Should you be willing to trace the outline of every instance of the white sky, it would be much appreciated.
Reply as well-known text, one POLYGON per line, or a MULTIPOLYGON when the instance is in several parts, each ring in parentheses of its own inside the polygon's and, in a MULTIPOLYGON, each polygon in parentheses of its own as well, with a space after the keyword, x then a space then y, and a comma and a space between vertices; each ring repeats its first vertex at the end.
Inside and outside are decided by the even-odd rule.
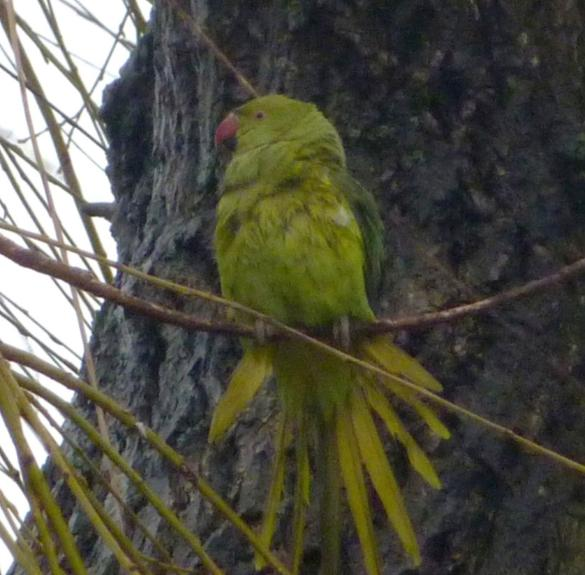
MULTIPOLYGON (((52 5, 66 44, 86 85, 92 87, 114 42, 112 36, 82 18, 65 4, 86 8, 111 30, 117 32, 125 14, 123 0, 43 0, 52 5)), ((47 327, 53 334, 81 353, 79 330, 73 310, 48 278, 19 267, 0 255, 0 304, 2 294, 11 298, 47 327)), ((83 150, 70 145, 70 151, 86 201, 112 201, 110 187, 104 172, 105 154, 78 131, 73 139, 83 150)), ((0 136, 18 145, 33 159, 33 154, 18 84, 0 68, 0 136)), ((53 65, 47 63, 20 29, 19 35, 50 100, 69 116, 74 116, 81 107, 80 97, 53 65)), ((71 198, 57 186, 51 186, 57 210, 79 247, 91 249, 71 198)), ((3 203, 19 226, 31 231, 37 230, 14 191, 4 172, 0 169, 0 219, 4 216, 3 203)), ((37 33, 49 39, 53 37, 37 0, 14 0, 15 10, 37 33)), ((118 71, 128 57, 128 50, 119 44, 108 65, 104 79, 95 90, 93 100, 100 106, 102 89, 117 77, 118 71)), ((0 313, 0 340, 43 356, 38 346, 18 333, 0 313)), ((48 135, 39 136, 45 168, 61 180, 57 160, 48 135)), ((19 509, 23 517, 26 512, 26 504, 18 489, 0 472, 0 489, 19 509)), ((105 220, 93 219, 111 258, 115 259, 115 248, 105 220)), ((0 64, 13 70, 12 51, 5 35, 0 28, 0 64)), ((44 122, 34 102, 34 97, 28 93, 36 132, 43 130, 44 122)), ((10 554, 0 541, 0 573, 4 573, 11 561, 10 554)), ((41 218, 44 227, 51 237, 56 238, 50 218, 45 213, 41 218)), ((26 174, 42 193, 39 174, 28 168, 26 174)), ((0 422, 0 446, 8 452, 6 434, 0 422)), ((33 206, 38 206, 26 184, 22 184, 22 191, 33 206)), ((132 23, 128 21, 125 28, 127 40, 135 42, 132 23)), ((81 125, 95 135, 86 113, 80 120, 81 125)), ((144 15, 148 18, 150 7, 146 0, 138 0, 144 15)), ((80 364, 73 355, 63 352, 75 365, 80 364)), ((35 329, 21 314, 19 319, 28 327, 35 329)), ((42 452, 37 445, 36 454, 42 459, 42 452)), ((43 214, 42 208, 37 208, 34 213, 43 214)), ((74 256, 70 263, 80 265, 74 256)), ((9 234, 10 239, 16 240, 16 236, 9 234)), ((61 53, 54 47, 53 54, 61 53)))

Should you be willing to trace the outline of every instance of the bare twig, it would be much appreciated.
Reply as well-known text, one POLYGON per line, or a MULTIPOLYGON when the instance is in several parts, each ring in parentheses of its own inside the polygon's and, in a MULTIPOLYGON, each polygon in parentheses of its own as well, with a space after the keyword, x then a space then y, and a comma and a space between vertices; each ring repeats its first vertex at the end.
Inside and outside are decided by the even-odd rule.
MULTIPOLYGON (((107 68, 119 44, 124 32, 124 28, 126 24, 129 14, 127 11, 119 26, 119 30, 109 51, 101 67, 98 68, 99 72, 88 92, 90 96, 92 96, 107 72, 107 68)), ((74 117, 76 121, 79 120, 86 107, 82 106, 74 117)), ((73 126, 68 136, 68 142, 74 142, 73 135, 75 130, 73 126)), ((86 156, 94 163, 96 163, 90 155, 86 151, 86 156)), ((78 146, 80 150, 84 149, 78 146)), ((100 166, 101 169, 104 169, 100 166)))
POLYGON ((380 333, 399 330, 412 330, 429 327, 441 323, 452 322, 467 316, 485 313, 510 302, 533 295, 539 292, 556 287, 585 272, 585 257, 561 268, 561 270, 539 279, 530 281, 520 286, 505 291, 490 297, 470 303, 439 311, 413 315, 396 319, 380 319, 364 329, 366 333, 380 333))
MULTIPOLYGON (((21 204, 39 231, 43 235, 48 235, 43 226, 37 213, 32 205, 30 193, 26 193, 22 190, 18 179, 17 179, 4 155, 0 149, 0 166, 10 181, 11 188, 18 198, 21 204)), ((12 153, 12 148, 8 148, 6 151, 8 158, 14 167, 21 181, 25 183, 34 197, 49 214, 50 208, 46 200, 39 191, 15 158, 12 153)), ((63 231, 65 237, 69 243, 73 244, 75 243, 70 233, 65 228, 63 231)), ((89 271, 93 270, 86 258, 81 258, 89 271)), ((58 258, 58 253, 56 249, 52 249, 53 254, 58 258)), ((0 137, 0 147, 3 147, 4 143, 0 137)))
MULTIPOLYGON (((187 461, 187 459, 172 448, 157 434, 141 422, 129 411, 120 406, 117 402, 92 386, 53 367, 32 355, 12 347, 0 343, 0 354, 7 350, 6 358, 17 363, 34 365, 35 370, 75 391, 80 391, 91 401, 107 412, 125 426, 137 432, 167 461, 182 473, 201 495, 241 533, 251 542, 257 552, 279 573, 286 575, 290 572, 268 549, 250 527, 232 509, 198 473, 187 461)), ((94 443, 116 463, 133 482, 150 503, 193 548, 198 548, 200 544, 197 536, 184 526, 175 516, 173 511, 167 508, 159 497, 117 451, 111 447, 77 411, 71 404, 35 381, 14 373, 13 375, 23 388, 39 396, 61 411, 87 434, 94 443)), ((210 572, 215 573, 210 564, 204 562, 210 572)), ((203 553, 199 557, 207 555, 202 549, 203 553)))
MULTIPOLYGON (((30 158, 22 149, 19 145, 5 138, 0 135, 0 145, 8 154, 13 154, 23 161, 31 167, 40 172, 41 168, 40 166, 36 164, 35 160, 30 158)), ((50 183, 62 189, 73 197, 75 196, 69 189, 67 185, 58 178, 48 173, 47 176, 50 183)), ((16 165, 15 161, 12 163, 16 165)))
MULTIPOLYGON (((156 320, 194 330, 244 336, 254 336, 254 330, 246 326, 239 326, 231 322, 217 322, 197 318, 185 313, 179 312, 155 303, 144 300, 128 294, 108 284, 99 281, 93 275, 78 268, 72 267, 22 247, 0 235, 0 253, 22 266, 64 281, 73 286, 90 292, 97 296, 121 305, 125 308, 156 320)), ((9 226, 0 223, 0 228, 9 226)), ((92 256, 88 251, 87 255, 92 256)))
MULTIPOLYGON (((64 176, 69 188, 77 201, 83 201, 83 194, 60 128, 51 108, 46 103, 46 99, 36 96, 44 93, 42 86, 27 55, 16 34, 14 18, 9 18, 14 12, 11 2, 1 2, 0 7, 0 20, 11 40, 17 65, 17 69, 26 113, 26 82, 30 83, 34 89, 35 98, 38 106, 49 129, 64 176)), ((95 253, 105 256, 105 252, 98 234, 90 218, 81 213, 81 218, 95 253)), ((107 266, 102 266, 102 272, 106 281, 113 283, 113 278, 107 266)), ((46 180, 46 172, 42 167, 42 162, 35 153, 39 165, 42 179, 46 180)), ((29 130, 32 135, 35 130, 29 130)))
POLYGON ((98 136, 105 146, 105 139, 103 136, 103 121, 99 112, 99 106, 94 102, 83 81, 80 75, 71 53, 67 47, 59 26, 59 21, 55 16, 51 3, 40 1, 39 5, 55 38, 68 67, 64 72, 65 76, 74 87, 78 94, 80 95, 98 136))
MULTIPOLYGON (((101 149, 106 150, 105 146, 83 127, 70 117, 52 102, 48 100, 44 94, 40 93, 27 81, 26 84, 27 89, 37 97, 41 99, 55 112, 61 117, 62 121, 70 125, 89 139, 93 143, 101 149)), ((18 80, 17 75, 4 65, 0 63, 0 69, 13 78, 13 79, 18 80)))
MULTIPOLYGON (((125 500, 119 487, 112 484, 109 479, 99 468, 72 436, 72 434, 62 425, 58 423, 48 410, 42 404, 33 393, 27 391, 27 397, 31 403, 35 408, 72 449, 76 455, 91 472, 92 479, 98 481, 112 496, 124 512, 124 517, 128 518, 132 521, 133 525, 140 529, 146 539, 148 539, 157 552, 168 564, 172 564, 172 558, 167 550, 128 504, 125 500)), ((150 560, 150 558, 142 557, 143 560, 150 560)), ((16 380, 22 382, 23 380, 16 380)))
POLYGON ((115 202, 83 202, 81 205, 81 211, 87 215, 91 217, 98 217, 110 220, 112 219, 115 209, 115 202))
MULTIPOLYGON (((386 381, 402 386, 427 399, 446 410, 469 419, 494 432, 513 441, 528 451, 548 458, 585 476, 585 465, 528 439, 508 428, 444 398, 403 378, 390 373, 372 364, 330 346, 322 342, 308 338, 315 346, 345 362, 350 363, 386 381)), ((82 393, 89 399, 110 413, 115 410, 114 416, 125 424, 131 418, 133 427, 144 428, 128 411, 120 409, 111 398, 74 377, 59 370, 26 352, 0 342, 0 353, 7 359, 29 367, 61 383, 69 388, 82 393)), ((176 455, 165 444, 163 454, 171 461, 176 460, 182 474, 195 483, 201 481, 201 477, 193 470, 186 465, 184 458, 176 459, 176 455)), ((151 443, 158 451, 162 446, 159 436, 153 435, 157 443, 151 443)), ((148 433, 141 433, 147 440, 152 432, 148 429, 148 433)), ((43 386, 31 383, 38 388, 43 386)))
MULTIPOLYGON (((117 34, 105 26, 94 14, 89 11, 87 7, 83 5, 77 0, 76 1, 77 6, 66 0, 60 0, 61 4, 67 7, 78 15, 99 28, 114 38, 117 34)), ((135 48, 135 44, 124 37, 121 42, 124 47, 129 51, 133 50, 135 48)))
MULTIPOLYGON (((4 300, 11 301, 0 291, 0 317, 10 323, 18 332, 22 337, 34 341, 51 359, 55 364, 74 373, 78 372, 78 369, 75 365, 60 354, 24 325, 15 315, 4 300)), ((26 310, 20 311, 41 330, 43 331, 46 336, 59 345, 64 345, 48 330, 33 318, 30 315, 26 310)))
MULTIPOLYGON (((41 258, 37 255, 0 236, 0 253, 27 267, 30 267, 42 273, 50 273, 83 289, 90 289, 101 297, 111 296, 112 300, 128 308, 158 320, 202 331, 240 335, 253 335, 253 329, 233 324, 203 320, 130 296, 96 280, 87 273, 46 258, 41 258)), ((213 295, 183 287, 180 292, 197 296, 204 296, 207 300, 237 307, 242 310, 264 317, 285 334, 302 340, 344 361, 355 365, 373 374, 400 384, 421 395, 447 410, 466 417, 499 434, 510 438, 530 451, 546 456, 566 466, 585 474, 585 465, 579 463, 527 439, 509 429, 465 408, 451 402, 398 376, 389 373, 371 364, 333 347, 322 341, 315 339, 306 333, 289 327, 268 317, 213 295)), ((512 290, 512 297, 501 293, 496 301, 510 301, 516 297, 524 296, 538 289, 558 285, 560 279, 565 280, 585 270, 585 258, 550 276, 512 290)), ((477 305, 471 309, 486 310, 492 304, 477 305)), ((149 279, 147 274, 133 270, 132 273, 137 274, 144 279, 149 279)), ((5 345, 0 344, 0 348, 8 358, 9 353, 5 345)), ((169 286, 171 282, 150 277, 169 286)), ((130 272, 130 267, 118 266, 130 272)), ((453 317, 458 318, 462 315, 454 313, 453 317)), ((493 302, 494 298, 488 298, 493 302)))
POLYGON ((56 535, 75 575, 88 575, 76 544, 73 540, 60 508, 55 502, 45 477, 36 462, 29 444, 25 436, 19 411, 18 400, 23 393, 16 382, 7 362, 0 354, 0 410, 5 424, 15 445, 18 460, 26 488, 25 492, 27 496, 39 535, 44 553, 52 573, 64 575, 64 571, 60 568, 54 539, 56 535))
MULTIPOLYGON (((40 174, 50 214, 58 241, 64 243, 63 225, 56 208, 36 136, 26 88, 27 79, 36 84, 34 71, 27 58, 18 36, 16 25, 17 19, 12 0, 8 0, 1 12, 3 25, 9 37, 14 54, 25 117, 29 131, 36 161, 41 167, 40 174)), ((75 179, 74 185, 69 181, 70 188, 78 190, 77 199, 82 200, 81 189, 74 170, 70 163, 70 157, 64 143, 62 135, 50 108, 37 100, 51 134, 62 168, 67 179, 75 179)), ((90 112, 93 120, 98 113, 97 108, 89 96, 73 62, 65 46, 56 20, 51 9, 41 2, 39 3, 70 67, 71 80, 76 86, 90 112)), ((77 290, 71 285, 71 294, 79 331, 84 351, 85 364, 91 384, 98 388, 98 382, 93 358, 89 345, 89 339, 81 306, 81 300, 77 290)), ((96 414, 100 433, 107 440, 109 434, 108 423, 102 410, 97 407, 96 414)), ((112 539, 112 549, 123 567, 131 566, 131 561, 112 539)), ((93 523, 106 542, 111 539, 111 535, 106 527, 97 522, 93 523)), ((97 253, 105 253, 96 232, 93 244, 97 253)), ((85 227, 88 232, 95 229, 90 219, 80 212, 82 220, 86 220, 85 227)), ((103 275, 112 284, 113 280, 110 268, 103 265, 103 275)), ((61 256, 64 264, 68 264, 69 252, 62 249, 61 256)), ((73 491, 77 493, 76 481, 72 477, 67 479, 73 491)), ((54 447, 51 442, 53 457, 59 462, 60 454, 54 452, 54 447)), ((79 491, 78 500, 84 506, 83 492, 79 491)), ((92 507, 88 501, 86 511, 92 507)), ((96 121, 97 131, 100 123, 96 121)), ((39 93, 43 90, 37 87, 39 93)), ((52 442, 50 437, 46 440, 52 442)))
MULTIPOLYGON (((254 330, 250 327, 229 322, 213 321, 199 318, 132 296, 99 281, 85 271, 52 260, 40 253, 32 252, 0 235, 0 253, 18 264, 62 280, 129 309, 157 320, 194 330, 224 334, 254 337, 254 330)), ((441 323, 453 322, 467 316, 480 314, 516 300, 555 287, 585 272, 585 257, 562 268, 557 272, 485 299, 440 311, 420 314, 395 319, 391 318, 382 318, 368 325, 356 327, 355 335, 369 335, 404 330, 412 330, 426 328, 441 323)), ((187 295, 202 297, 219 304, 237 308, 252 315, 265 316, 217 296, 182 286, 181 292, 187 295)), ((148 281, 167 282, 164 287, 171 288, 173 284, 109 260, 102 260, 120 270, 148 281)), ((0 228, 23 233, 12 226, 0 223, 0 228)), ((37 238, 35 234, 27 233, 23 235, 51 243, 56 243, 42 238, 37 238)), ((76 253, 82 253, 88 257, 97 257, 88 252, 72 249, 76 253)), ((309 334, 322 332, 290 330, 294 332, 309 334)), ((279 325, 273 321, 278 330, 279 325)))
POLYGON ((182 9, 175 0, 167 0, 170 5, 172 5, 176 12, 183 22, 187 24, 195 36, 202 41, 208 49, 212 52, 219 62, 231 72, 244 89, 253 97, 258 97, 260 94, 217 45, 203 30, 200 25, 196 23, 192 16, 182 9))
POLYGON ((144 34, 147 28, 147 24, 144 18, 136 0, 123 0, 124 4, 125 4, 133 22, 136 30, 140 34, 144 34))

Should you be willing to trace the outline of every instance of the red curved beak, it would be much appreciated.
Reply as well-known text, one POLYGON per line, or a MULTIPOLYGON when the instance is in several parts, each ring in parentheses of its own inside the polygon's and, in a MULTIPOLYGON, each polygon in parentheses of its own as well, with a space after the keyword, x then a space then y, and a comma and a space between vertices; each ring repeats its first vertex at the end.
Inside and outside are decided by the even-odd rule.
POLYGON ((215 133, 215 145, 217 146, 228 140, 229 140, 235 137, 238 131, 239 127, 239 121, 237 116, 233 113, 228 114, 224 120, 219 124, 215 133))

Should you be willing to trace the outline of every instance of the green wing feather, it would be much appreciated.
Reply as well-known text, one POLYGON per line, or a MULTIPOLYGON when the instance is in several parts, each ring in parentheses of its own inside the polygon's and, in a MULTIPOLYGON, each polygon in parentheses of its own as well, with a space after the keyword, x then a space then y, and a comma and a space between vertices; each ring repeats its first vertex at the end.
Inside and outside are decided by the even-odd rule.
POLYGON ((382 278, 382 269, 384 258, 384 230, 378 207, 374 196, 348 173, 346 169, 337 170, 332 178, 333 182, 345 195, 356 218, 362 234, 365 252, 365 274, 367 291, 370 303, 374 303, 378 299, 382 278))

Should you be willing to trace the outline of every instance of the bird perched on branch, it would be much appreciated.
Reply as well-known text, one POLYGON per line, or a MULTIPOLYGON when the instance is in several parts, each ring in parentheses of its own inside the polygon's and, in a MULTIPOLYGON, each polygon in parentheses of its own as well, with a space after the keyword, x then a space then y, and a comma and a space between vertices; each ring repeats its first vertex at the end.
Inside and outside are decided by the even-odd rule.
MULTIPOLYGON (((375 317, 369 302, 380 283, 383 254, 383 228, 373 196, 348 173, 343 145, 336 129, 314 105, 276 94, 253 99, 229 114, 216 129, 215 142, 232 152, 223 181, 217 215, 215 246, 223 295, 294 327, 324 327, 347 326, 348 321, 370 322, 375 317)), ((275 374, 281 408, 276 444, 276 458, 260 537, 269 547, 275 529, 284 483, 287 445, 294 443, 296 463, 293 528, 292 572, 298 573, 301 565, 305 516, 312 485, 313 467, 320 504, 321 574, 332 575, 339 572, 339 559, 342 489, 346 495, 361 545, 368 575, 381 573, 381 564, 375 540, 366 479, 370 480, 402 545, 417 565, 421 556, 413 529, 377 427, 377 418, 404 447, 411 465, 433 488, 441 483, 431 463, 400 420, 393 403, 397 400, 411 407, 437 435, 446 438, 450 434, 431 409, 413 391, 400 383, 400 378, 437 393, 442 387, 420 364, 381 335, 347 342, 347 330, 340 329, 348 353, 380 367, 390 375, 379 378, 304 341, 289 339, 244 341, 244 354, 232 376, 229 386, 214 412, 209 437, 214 442, 224 434, 271 374, 275 374)))

